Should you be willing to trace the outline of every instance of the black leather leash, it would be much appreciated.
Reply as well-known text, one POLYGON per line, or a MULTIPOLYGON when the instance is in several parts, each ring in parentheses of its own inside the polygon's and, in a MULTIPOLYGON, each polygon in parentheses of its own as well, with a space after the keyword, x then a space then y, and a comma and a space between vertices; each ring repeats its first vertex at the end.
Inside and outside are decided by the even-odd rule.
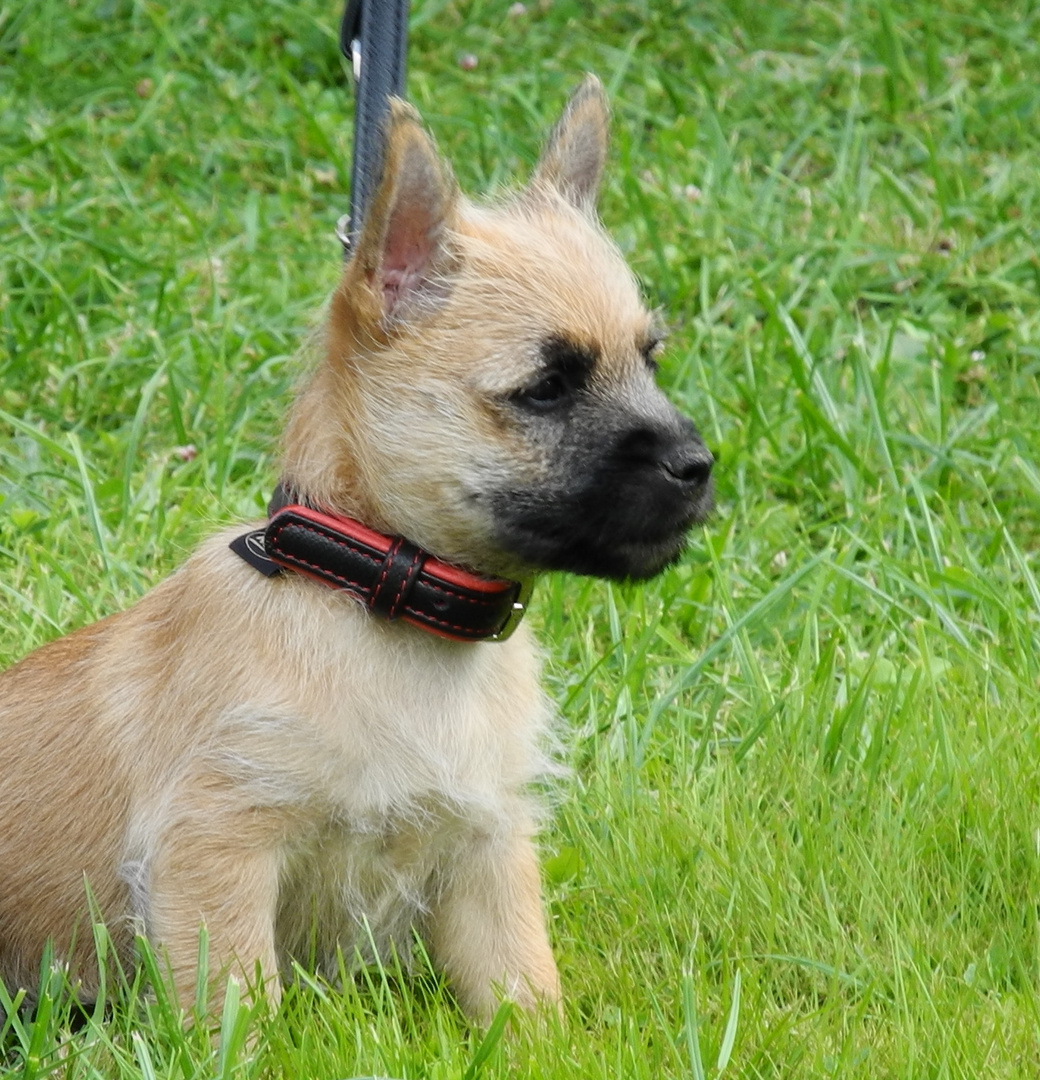
POLYGON ((405 87, 409 0, 347 0, 340 29, 340 48, 352 64, 356 90, 354 137, 349 223, 341 219, 337 231, 348 257, 350 247, 358 236, 366 208, 381 173, 385 135, 384 122, 390 96, 404 96, 405 87))

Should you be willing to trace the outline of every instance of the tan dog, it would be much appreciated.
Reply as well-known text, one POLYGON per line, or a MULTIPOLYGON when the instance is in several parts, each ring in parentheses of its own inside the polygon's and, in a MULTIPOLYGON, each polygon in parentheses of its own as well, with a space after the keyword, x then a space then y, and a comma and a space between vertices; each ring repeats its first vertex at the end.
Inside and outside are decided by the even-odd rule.
MULTIPOLYGON (((87 997, 96 985, 86 884, 125 962, 141 927, 166 958, 183 1006, 194 1000, 200 925, 207 927, 215 992, 231 973, 250 982, 259 971, 271 995, 292 957, 335 970, 336 950, 409 944, 417 927, 468 1012, 487 1018, 503 993, 526 1005, 560 996, 540 891, 529 784, 546 767, 541 747, 550 711, 539 689, 537 652, 524 625, 506 641, 461 642, 428 633, 411 620, 378 617, 357 596, 289 571, 267 578, 228 549, 231 533, 215 537, 133 608, 45 646, 0 677, 0 974, 9 986, 34 985, 47 940, 71 964, 87 997)), ((527 583, 539 569, 562 569, 619 578, 647 577, 680 555, 688 528, 711 508, 710 457, 696 433, 654 386, 653 357, 659 338, 630 272, 598 226, 594 205, 606 153, 607 106, 599 82, 589 77, 567 105, 527 189, 499 206, 480 208, 464 200, 410 107, 394 104, 382 179, 332 304, 320 363, 295 404, 285 440, 283 483, 297 502, 409 541, 453 566, 527 583)), ((394 577, 393 617, 421 552, 394 577)))

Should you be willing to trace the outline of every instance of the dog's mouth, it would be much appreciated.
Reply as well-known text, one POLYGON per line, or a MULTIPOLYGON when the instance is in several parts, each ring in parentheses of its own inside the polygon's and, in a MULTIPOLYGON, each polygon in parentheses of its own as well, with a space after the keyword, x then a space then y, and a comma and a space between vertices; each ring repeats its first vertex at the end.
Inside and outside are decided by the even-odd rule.
POLYGON ((713 486, 709 476, 694 484, 674 485, 656 483, 646 476, 633 476, 614 486, 593 482, 566 493, 514 492, 496 499, 497 538, 503 549, 532 567, 543 570, 559 570, 617 580, 647 580, 678 560, 686 549, 690 529, 706 521, 714 508, 713 486))

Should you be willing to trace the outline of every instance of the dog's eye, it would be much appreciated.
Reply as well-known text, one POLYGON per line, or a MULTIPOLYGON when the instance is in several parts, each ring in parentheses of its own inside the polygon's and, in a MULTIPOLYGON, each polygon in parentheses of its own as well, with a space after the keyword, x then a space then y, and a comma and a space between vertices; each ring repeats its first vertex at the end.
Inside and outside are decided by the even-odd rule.
POLYGON ((514 394, 514 400, 523 406, 544 411, 560 404, 569 399, 574 389, 570 380, 562 372, 553 372, 548 374, 533 385, 514 394))
POLYGON ((542 368, 535 381, 514 393, 511 398, 514 403, 531 411, 546 412, 558 409, 570 403, 576 394, 585 387, 590 377, 596 358, 595 353, 590 349, 560 337, 550 337, 541 344, 542 368))

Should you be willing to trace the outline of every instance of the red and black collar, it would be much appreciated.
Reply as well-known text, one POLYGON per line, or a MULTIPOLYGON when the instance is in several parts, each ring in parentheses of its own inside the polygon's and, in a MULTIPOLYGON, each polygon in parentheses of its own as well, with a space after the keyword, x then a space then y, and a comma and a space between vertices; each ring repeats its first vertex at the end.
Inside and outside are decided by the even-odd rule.
POLYGON ((524 613, 528 590, 517 581, 480 576, 443 562, 403 538, 379 533, 352 519, 315 510, 279 485, 269 507, 270 519, 266 527, 238 536, 229 547, 265 576, 275 576, 286 568, 335 588, 347 590, 363 601, 371 613, 390 620, 401 619, 443 638, 460 641, 503 640, 514 630, 524 613))

